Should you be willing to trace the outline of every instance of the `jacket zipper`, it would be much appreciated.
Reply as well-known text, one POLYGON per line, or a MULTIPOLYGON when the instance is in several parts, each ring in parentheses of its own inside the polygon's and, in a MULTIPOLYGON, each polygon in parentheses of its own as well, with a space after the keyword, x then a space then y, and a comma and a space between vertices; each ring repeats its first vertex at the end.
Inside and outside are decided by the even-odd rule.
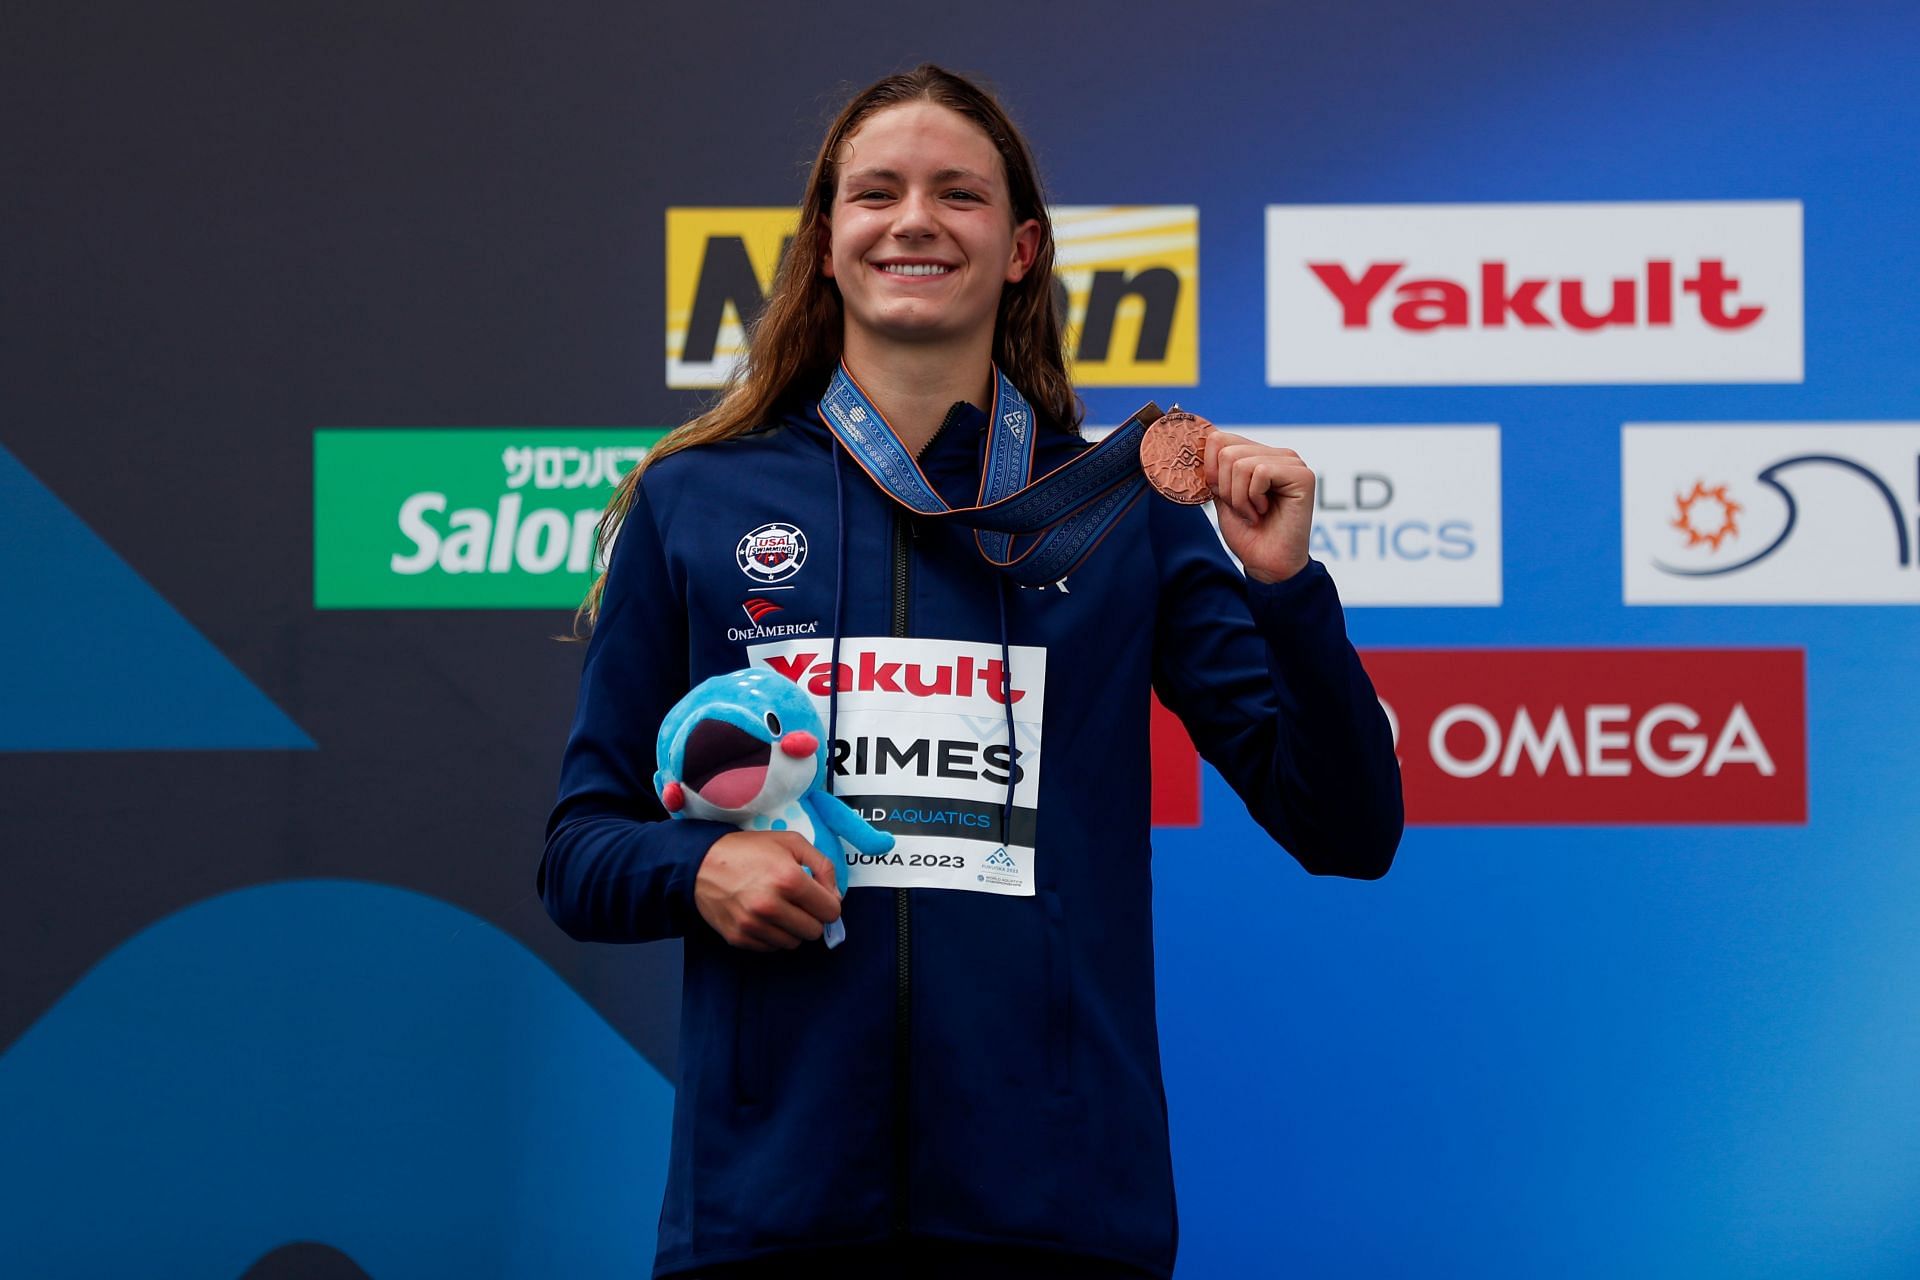
MULTIPOLYGON (((910 995, 911 915, 909 889, 894 889, 896 918, 896 967, 894 1205, 894 1231, 899 1236, 909 1231, 910 1151, 910 995)), ((911 545, 915 532, 910 514, 900 511, 892 512, 892 591, 891 636, 902 639, 908 635, 911 579, 911 545)))

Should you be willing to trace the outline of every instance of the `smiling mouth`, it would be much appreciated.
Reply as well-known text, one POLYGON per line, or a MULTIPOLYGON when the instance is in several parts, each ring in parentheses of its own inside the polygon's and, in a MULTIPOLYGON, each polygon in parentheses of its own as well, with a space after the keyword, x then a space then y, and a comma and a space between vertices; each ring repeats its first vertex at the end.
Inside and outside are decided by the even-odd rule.
POLYGON ((703 719, 688 736, 683 763, 683 786, 719 809, 739 810, 751 803, 764 787, 773 745, 725 722, 703 719))
POLYGON ((912 277, 927 277, 940 276, 953 273, 954 267, 936 264, 875 264, 881 272, 890 275, 912 277))

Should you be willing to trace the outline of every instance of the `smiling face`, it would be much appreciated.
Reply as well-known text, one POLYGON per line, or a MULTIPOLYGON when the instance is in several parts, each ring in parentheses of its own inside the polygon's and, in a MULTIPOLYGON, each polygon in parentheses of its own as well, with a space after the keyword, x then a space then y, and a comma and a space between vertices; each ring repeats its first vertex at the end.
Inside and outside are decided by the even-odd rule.
POLYGON ((895 343, 953 345, 990 351, 1002 288, 1025 277, 1038 251, 1040 232, 1037 220, 1014 221, 1003 162, 988 134, 959 113, 929 101, 914 101, 876 112, 847 138, 839 162, 823 271, 838 284, 844 308, 845 345, 850 355, 895 343))

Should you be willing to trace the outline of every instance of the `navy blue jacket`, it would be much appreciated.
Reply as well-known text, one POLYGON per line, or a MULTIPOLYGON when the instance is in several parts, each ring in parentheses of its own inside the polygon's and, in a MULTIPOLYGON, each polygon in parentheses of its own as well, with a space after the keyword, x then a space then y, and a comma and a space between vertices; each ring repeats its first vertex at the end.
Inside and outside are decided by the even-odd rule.
MULTIPOLYGON (((574 938, 599 941, 685 940, 679 1091, 655 1275, 804 1248, 917 1238, 1024 1246, 1112 1260, 1164 1276, 1173 1268, 1177 1229, 1155 1016, 1149 830, 1148 688, 1156 690, 1263 827, 1311 873, 1373 878, 1388 869, 1402 829, 1401 791, 1387 723, 1348 637, 1333 583, 1317 562, 1281 585, 1251 584, 1235 569, 1203 513, 1147 494, 1060 589, 1020 589, 983 564, 969 530, 908 515, 837 449, 809 404, 750 436, 665 457, 647 471, 618 539, 592 640, 538 883, 551 916, 574 938), (808 556, 766 623, 855 637, 900 635, 1046 648, 1045 720, 1031 897, 942 889, 853 888, 844 901, 847 943, 764 955, 728 947, 696 912, 693 889, 701 858, 726 826, 666 818, 651 789, 657 725, 692 682, 746 665, 753 585, 737 560, 743 535, 773 521, 804 532, 808 556)), ((986 416, 958 405, 920 461, 953 505, 974 501, 986 416)), ((1087 447, 1076 435, 1043 430, 1036 475, 1087 447)))

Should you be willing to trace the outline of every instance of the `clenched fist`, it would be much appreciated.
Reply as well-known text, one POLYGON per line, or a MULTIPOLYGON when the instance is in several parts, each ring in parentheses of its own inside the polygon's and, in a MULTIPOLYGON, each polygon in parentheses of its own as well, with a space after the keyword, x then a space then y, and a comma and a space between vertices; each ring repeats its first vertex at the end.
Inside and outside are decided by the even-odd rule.
POLYGON ((1241 561, 1249 578, 1267 583, 1287 580, 1306 566, 1314 507, 1315 475, 1292 449, 1265 446, 1217 429, 1206 434, 1203 477, 1213 492, 1221 531, 1227 547, 1241 561))

